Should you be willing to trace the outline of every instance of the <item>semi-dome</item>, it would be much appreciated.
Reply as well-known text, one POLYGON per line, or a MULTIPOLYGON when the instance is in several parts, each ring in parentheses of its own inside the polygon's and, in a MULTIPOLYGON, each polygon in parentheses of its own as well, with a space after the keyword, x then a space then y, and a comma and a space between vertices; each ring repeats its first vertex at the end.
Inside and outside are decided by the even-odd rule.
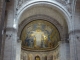
POLYGON ((49 22, 45 20, 35 20, 27 24, 26 25, 23 29, 21 35, 22 45, 22 49, 29 50, 35 50, 33 51, 37 50, 39 51, 42 50, 50 50, 55 49, 58 45, 58 41, 60 41, 60 36, 58 31, 56 27, 54 26, 56 25, 54 25, 49 22))

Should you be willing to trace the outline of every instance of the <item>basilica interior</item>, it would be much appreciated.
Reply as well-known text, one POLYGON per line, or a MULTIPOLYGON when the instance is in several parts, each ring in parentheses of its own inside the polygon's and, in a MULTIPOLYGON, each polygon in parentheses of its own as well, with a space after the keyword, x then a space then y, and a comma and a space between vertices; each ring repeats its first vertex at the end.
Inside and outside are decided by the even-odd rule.
POLYGON ((0 0, 0 60, 80 60, 80 0, 0 0))

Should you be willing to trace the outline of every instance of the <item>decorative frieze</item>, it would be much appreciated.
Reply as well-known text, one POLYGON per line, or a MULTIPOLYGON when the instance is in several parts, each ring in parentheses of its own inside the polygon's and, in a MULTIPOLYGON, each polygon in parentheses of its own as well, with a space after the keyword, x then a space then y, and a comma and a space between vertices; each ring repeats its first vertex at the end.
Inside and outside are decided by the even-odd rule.
POLYGON ((22 5, 23 4, 23 0, 18 0, 16 9, 18 10, 22 5))

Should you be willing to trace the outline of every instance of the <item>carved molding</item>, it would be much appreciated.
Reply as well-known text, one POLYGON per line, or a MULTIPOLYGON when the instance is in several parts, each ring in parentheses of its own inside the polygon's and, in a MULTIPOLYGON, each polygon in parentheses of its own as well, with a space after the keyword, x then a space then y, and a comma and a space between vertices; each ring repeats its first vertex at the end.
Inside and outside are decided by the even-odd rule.
POLYGON ((23 4, 23 0, 18 0, 16 9, 18 10, 22 5, 23 4))
MULTIPOLYGON (((71 5, 72 3, 72 1, 68 0, 53 0, 52 2, 56 1, 56 2, 60 4, 64 7, 66 8, 66 11, 67 9, 70 14, 72 10, 71 8, 73 6, 71 5)), ((29 0, 18 0, 16 10, 18 10, 25 4, 31 2, 29 1, 33 1, 34 0, 27 1, 29 0)), ((36 0, 35 2, 37 2, 36 0)), ((40 1, 41 1, 42 0, 40 0, 40 1)))

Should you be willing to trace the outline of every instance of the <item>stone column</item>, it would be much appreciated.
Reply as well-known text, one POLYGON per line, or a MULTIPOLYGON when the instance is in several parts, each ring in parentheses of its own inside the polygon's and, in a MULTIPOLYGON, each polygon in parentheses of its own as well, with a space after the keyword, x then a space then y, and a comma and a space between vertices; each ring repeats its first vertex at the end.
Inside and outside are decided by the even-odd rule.
POLYGON ((14 17, 15 15, 15 10, 14 12, 15 8, 14 10, 15 7, 14 6, 15 0, 12 0, 6 4, 6 9, 7 13, 6 20, 7 21, 6 26, 6 35, 4 49, 4 53, 3 60, 16 60, 16 54, 17 50, 16 52, 17 42, 17 29, 19 28, 15 28, 16 26, 15 25, 15 21, 18 21, 14 19, 16 18, 14 17))
POLYGON ((13 28, 7 28, 6 35, 5 43, 4 48, 4 53, 3 60, 16 60, 16 50, 17 38, 17 30, 13 28))
POLYGON ((77 57, 77 52, 76 47, 77 49, 76 43, 75 34, 71 33, 69 37, 70 39, 69 38, 70 44, 70 60, 78 60, 77 57))
POLYGON ((20 60, 21 56, 21 40, 18 39, 17 41, 16 52, 16 60, 20 60))
POLYGON ((59 59, 62 60, 70 60, 69 57, 70 59, 69 55, 70 51, 69 53, 69 43, 61 41, 59 43, 59 59))
POLYGON ((0 0, 0 60, 4 59, 3 58, 3 54, 4 46, 4 39, 5 35, 4 37, 5 33, 4 30, 5 26, 5 22, 6 24, 5 19, 5 11, 6 7, 5 9, 6 4, 5 0, 0 0))
POLYGON ((77 58, 79 59, 76 60, 80 60, 80 29, 76 34, 75 38, 76 36, 76 45, 77 51, 76 49, 77 53, 76 51, 77 54, 77 58))

